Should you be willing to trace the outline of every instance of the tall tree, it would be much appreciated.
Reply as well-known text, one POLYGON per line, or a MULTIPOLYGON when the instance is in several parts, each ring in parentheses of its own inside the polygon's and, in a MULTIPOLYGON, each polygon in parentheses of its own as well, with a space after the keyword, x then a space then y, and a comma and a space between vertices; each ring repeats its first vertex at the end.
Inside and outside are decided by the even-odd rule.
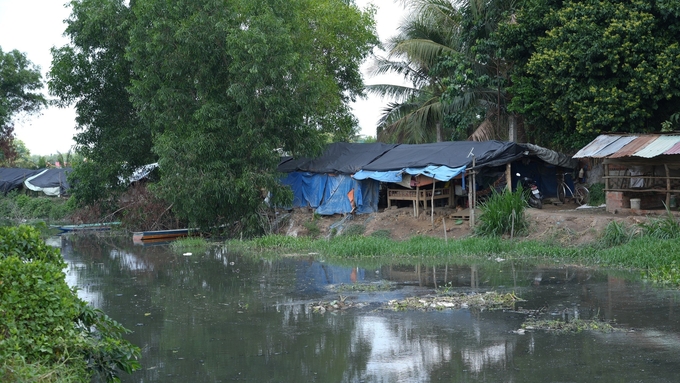
POLYGON ((16 158, 17 153, 14 149, 14 121, 20 114, 31 114, 38 113, 47 103, 45 97, 40 91, 43 85, 40 69, 27 59, 26 55, 16 50, 4 53, 0 47, 0 148, 3 162, 10 163, 16 158))
POLYGON ((275 197, 283 195, 275 173, 279 155, 277 149, 298 153, 310 148, 318 148, 328 134, 341 139, 355 131, 356 123, 349 113, 348 102, 361 94, 363 86, 358 66, 376 42, 372 10, 364 12, 342 0, 237 0, 228 2, 215 0, 188 0, 169 3, 163 0, 137 1, 133 8, 136 20, 132 33, 128 53, 136 77, 130 89, 143 122, 155 132, 154 151, 159 157, 161 177, 157 190, 163 197, 172 202, 175 212, 197 226, 231 226, 237 221, 252 229, 260 225, 258 212, 264 207, 262 192, 272 192, 275 197))
POLYGON ((486 121, 485 126, 494 126, 493 133, 501 123, 507 124, 506 111, 508 66, 500 56, 490 37, 501 22, 506 21, 514 2, 507 0, 484 1, 480 0, 417 0, 406 2, 412 12, 400 27, 400 33, 386 43, 388 58, 377 58, 374 73, 379 74, 391 72, 403 75, 412 86, 399 86, 384 84, 369 87, 370 91, 385 96, 397 97, 397 101, 387 105, 378 127, 378 137, 383 140, 414 143, 466 138, 482 120, 486 121))
POLYGON ((367 86, 368 91, 381 96, 397 99, 385 107, 377 128, 378 140, 405 143, 422 143, 442 140, 442 130, 443 113, 441 97, 447 87, 443 81, 446 75, 437 67, 447 55, 454 54, 461 50, 460 27, 460 13, 453 2, 448 0, 420 0, 408 3, 410 13, 400 26, 398 35, 385 42, 388 57, 377 57, 371 72, 372 76, 390 73, 401 75, 409 85, 382 84, 367 86))
POLYGON ((70 39, 69 45, 52 49, 53 59, 48 83, 51 94, 59 98, 59 106, 75 105, 78 132, 75 137, 76 151, 87 160, 75 167, 73 177, 79 181, 72 184, 74 196, 82 203, 87 204, 107 198, 124 186, 120 184, 119 177, 128 177, 137 167, 156 161, 152 151, 152 130, 140 122, 127 90, 134 76, 132 65, 124 56, 129 43, 130 28, 135 22, 134 15, 126 0, 74 0, 69 3, 71 12, 65 33, 70 39))
POLYGON ((516 24, 506 24, 498 37, 505 46, 508 57, 517 63, 512 90, 514 94, 511 107, 526 116, 531 123, 530 136, 536 142, 569 150, 579 148, 601 132, 648 132, 661 130, 661 123, 680 110, 680 3, 672 0, 647 1, 643 0, 527 0, 516 16, 516 24))

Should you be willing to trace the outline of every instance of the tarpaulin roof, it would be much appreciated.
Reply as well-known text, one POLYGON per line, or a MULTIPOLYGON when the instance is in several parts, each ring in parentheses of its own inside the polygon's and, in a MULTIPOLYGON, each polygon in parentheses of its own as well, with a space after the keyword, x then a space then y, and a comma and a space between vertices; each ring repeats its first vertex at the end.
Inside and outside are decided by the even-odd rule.
POLYGON ((662 155, 671 155, 678 154, 678 146, 680 143, 680 135, 669 135, 652 134, 648 135, 601 135, 597 137, 590 143, 576 153, 573 158, 611 158, 632 157, 653 158, 662 155))
POLYGON ((282 172, 301 171, 315 173, 324 173, 353 174, 360 170, 367 164, 379 157, 396 146, 396 144, 374 143, 346 143, 341 142, 329 144, 323 153, 320 157, 311 159, 307 158, 295 159, 288 157, 288 159, 279 163, 278 170, 282 172))
POLYGON ((26 179, 41 172, 43 170, 37 170, 18 168, 0 168, 0 192, 5 194, 12 190, 21 186, 26 179))
POLYGON ((481 142, 471 141, 452 141, 427 144, 408 144, 396 146, 374 161, 363 167, 364 170, 383 171, 410 168, 420 168, 432 165, 446 166, 450 168, 471 167, 474 156, 477 167, 488 166, 498 166, 511 162, 524 155, 525 149, 517 143, 496 141, 485 141, 481 142))
POLYGON ((46 194, 52 196, 64 195, 69 188, 69 184, 67 180, 67 175, 73 170, 70 168, 53 168, 51 169, 43 169, 40 173, 29 178, 24 181, 24 185, 28 188, 35 191, 41 191, 46 194))
POLYGON ((530 155, 533 155, 545 162, 552 165, 570 169, 575 169, 578 165, 578 161, 564 154, 536 145, 526 143, 521 145, 528 149, 530 155))

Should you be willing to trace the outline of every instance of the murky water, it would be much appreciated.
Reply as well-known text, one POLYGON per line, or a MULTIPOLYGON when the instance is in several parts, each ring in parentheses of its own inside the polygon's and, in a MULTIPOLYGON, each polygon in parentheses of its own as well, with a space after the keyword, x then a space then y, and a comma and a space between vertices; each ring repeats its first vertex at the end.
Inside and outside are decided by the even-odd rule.
POLYGON ((567 267, 558 269, 491 261, 475 266, 442 265, 436 266, 413 265, 347 266, 329 264, 313 257, 291 258, 274 261, 249 259, 225 250, 187 256, 172 254, 165 246, 145 247, 133 246, 130 239, 76 236, 61 239, 62 252, 69 266, 67 280, 80 288, 80 296, 135 332, 127 337, 142 349, 142 370, 122 377, 123 382, 517 382, 676 382, 680 373, 680 296, 677 291, 663 290, 644 285, 636 273, 567 267), (382 309, 387 300, 432 292, 435 285, 461 291, 513 291, 528 301, 518 305, 525 309, 541 311, 551 318, 600 318, 613 321, 630 332, 557 334, 540 331, 517 334, 526 314, 510 311, 452 310, 436 311, 394 311, 382 309), (311 303, 338 299, 338 293, 327 290, 330 285, 386 281, 396 284, 392 291, 346 292, 347 300, 363 305, 339 312, 313 313, 311 303))

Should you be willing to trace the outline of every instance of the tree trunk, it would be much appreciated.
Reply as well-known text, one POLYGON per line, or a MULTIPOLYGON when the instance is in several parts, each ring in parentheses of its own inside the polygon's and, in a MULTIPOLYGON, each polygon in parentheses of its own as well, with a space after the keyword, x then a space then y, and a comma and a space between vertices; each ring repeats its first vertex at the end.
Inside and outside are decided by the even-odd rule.
POLYGON ((437 123, 436 126, 436 136, 437 142, 442 142, 442 138, 441 123, 437 123))
POLYGON ((517 142, 518 137, 517 136, 517 128, 516 115, 513 113, 509 113, 508 118, 508 141, 513 142, 517 142))

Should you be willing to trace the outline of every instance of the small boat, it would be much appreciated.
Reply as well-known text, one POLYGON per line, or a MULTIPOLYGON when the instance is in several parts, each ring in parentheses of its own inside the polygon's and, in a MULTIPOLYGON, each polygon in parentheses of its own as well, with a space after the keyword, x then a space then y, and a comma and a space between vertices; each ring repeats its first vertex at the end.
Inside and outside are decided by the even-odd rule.
POLYGON ((190 236, 191 229, 171 229, 169 230, 148 231, 136 232, 133 233, 133 242, 145 241, 156 240, 168 240, 190 236))
POLYGON ((52 227, 57 229, 63 232, 73 232, 96 231, 104 231, 111 230, 113 226, 116 226, 122 224, 119 222, 110 222, 106 223, 96 223, 86 224, 64 225, 52 225, 52 227))

